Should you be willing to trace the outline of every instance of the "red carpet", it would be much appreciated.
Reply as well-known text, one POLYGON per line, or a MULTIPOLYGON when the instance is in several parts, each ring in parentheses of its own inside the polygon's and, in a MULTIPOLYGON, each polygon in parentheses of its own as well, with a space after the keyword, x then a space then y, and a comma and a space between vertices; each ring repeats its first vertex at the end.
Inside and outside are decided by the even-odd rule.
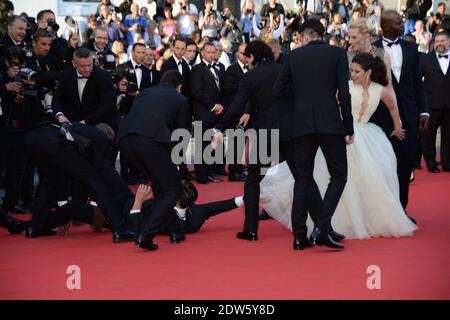
MULTIPOLYGON (((450 266, 450 173, 430 174, 420 169, 411 188, 409 213, 417 219, 420 228, 412 238, 359 240, 345 241, 346 249, 342 252, 333 252, 322 247, 318 247, 299 252, 291 249, 292 237, 289 231, 275 221, 263 221, 260 226, 259 241, 249 242, 235 239, 235 233, 241 229, 243 221, 243 208, 219 216, 207 222, 200 233, 188 236, 186 241, 177 245, 170 244, 168 237, 158 236, 155 242, 160 246, 160 250, 153 252, 145 252, 136 248, 132 243, 113 244, 109 231, 98 234, 89 231, 88 226, 72 227, 67 237, 58 236, 28 240, 22 235, 11 235, 0 229, 0 299, 7 299, 450 299, 450 278, 447 271, 450 266), (81 290, 68 290, 66 286, 67 275, 66 270, 69 265, 78 265, 81 269, 81 290), (366 283, 369 275, 365 272, 370 264, 381 267, 381 290, 368 290, 366 283)), ((221 199, 242 194, 242 184, 224 182, 199 187, 200 195, 199 203, 210 200, 221 199)))

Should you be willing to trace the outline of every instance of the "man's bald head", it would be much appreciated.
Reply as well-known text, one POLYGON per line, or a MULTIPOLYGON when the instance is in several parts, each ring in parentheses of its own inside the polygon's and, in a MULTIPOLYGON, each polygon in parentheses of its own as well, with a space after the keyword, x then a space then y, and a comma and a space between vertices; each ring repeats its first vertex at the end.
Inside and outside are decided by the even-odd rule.
POLYGON ((383 36, 389 39, 393 40, 397 38, 402 35, 404 31, 403 26, 403 21, 400 15, 397 11, 391 10, 386 10, 381 14, 380 25, 383 32, 383 36))

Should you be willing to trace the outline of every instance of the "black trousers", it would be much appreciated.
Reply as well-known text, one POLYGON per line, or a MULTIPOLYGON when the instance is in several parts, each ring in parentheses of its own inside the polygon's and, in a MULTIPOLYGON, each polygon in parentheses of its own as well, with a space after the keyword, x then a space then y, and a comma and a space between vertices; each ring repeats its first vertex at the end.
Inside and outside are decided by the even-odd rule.
POLYGON ((429 127, 427 131, 422 134, 422 147, 425 160, 428 168, 435 167, 436 165, 436 141, 437 131, 440 126, 441 130, 441 144, 440 149, 442 166, 446 169, 450 169, 450 109, 431 109, 430 112, 429 127))
POLYGON ((395 138, 391 138, 390 140, 397 158, 397 175, 399 180, 400 202, 405 210, 408 204, 409 194, 410 177, 413 170, 416 157, 417 148, 418 142, 418 134, 419 136, 418 128, 411 128, 406 128, 406 135, 405 139, 401 141, 395 138))
MULTIPOLYGON (((260 189, 260 183, 265 176, 264 172, 271 166, 271 163, 263 164, 258 154, 256 163, 248 165, 248 172, 247 179, 244 185, 244 195, 245 217, 243 230, 248 232, 257 233, 259 222, 259 211, 260 189)), ((257 140, 252 142, 252 149, 250 153, 250 160, 254 157, 253 152, 259 152, 262 145, 257 131, 257 140)), ((271 139, 270 141, 271 134, 269 129, 268 131, 267 138, 268 138, 266 146, 267 150, 271 150, 271 139)))
POLYGON ((5 154, 5 170, 5 198, 3 204, 3 208, 6 212, 11 210, 19 203, 20 195, 24 199, 32 197, 34 191, 33 178, 34 169, 30 161, 26 158, 23 145, 24 132, 11 132, 2 136, 3 144, 3 148, 1 152, 5 154))
POLYGON ((303 238, 307 236, 307 230, 306 223, 308 210, 316 225, 325 233, 330 232, 331 220, 339 201, 345 186, 347 179, 347 167, 346 144, 343 136, 331 134, 309 134, 294 139, 295 157, 295 176, 294 195, 292 213, 292 222, 294 238, 303 238), (327 190, 323 199, 316 183, 313 177, 314 163, 317 151, 320 146, 325 158, 331 177, 327 190))
POLYGON ((169 144, 163 144, 155 141, 151 138, 138 135, 130 135, 121 139, 119 143, 119 149, 132 165, 139 169, 144 175, 150 179, 155 203, 152 214, 147 220, 142 230, 143 237, 152 237, 157 234, 166 217, 167 213, 171 211, 179 199, 182 193, 182 187, 180 177, 177 168, 173 163, 171 159, 171 152, 169 144))

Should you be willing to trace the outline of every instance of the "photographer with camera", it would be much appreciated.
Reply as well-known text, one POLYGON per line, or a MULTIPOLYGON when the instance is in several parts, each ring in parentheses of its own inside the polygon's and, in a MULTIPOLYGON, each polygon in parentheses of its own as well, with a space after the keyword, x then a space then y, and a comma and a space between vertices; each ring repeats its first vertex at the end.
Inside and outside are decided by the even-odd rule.
POLYGON ((230 18, 226 20, 225 24, 220 33, 221 37, 225 38, 230 42, 232 46, 231 55, 235 55, 237 48, 242 41, 242 25, 233 17, 235 16, 231 16, 230 18))
POLYGON ((172 15, 178 22, 178 26, 179 34, 185 37, 189 37, 196 29, 196 27, 198 20, 198 10, 195 4, 191 4, 189 0, 178 0, 180 1, 173 5, 172 15))
POLYGON ((118 128, 119 116, 116 107, 116 97, 113 83, 109 74, 95 66, 94 66, 92 53, 86 48, 79 48, 74 52, 73 59, 73 67, 64 71, 53 101, 53 113, 58 123, 75 122, 80 122, 90 126, 94 126, 102 122, 106 123, 114 130, 118 128))
POLYGON ((255 5, 254 1, 252 0, 247 0, 245 4, 245 8, 242 10, 242 14, 240 19, 240 23, 243 25, 242 31, 244 42, 247 43, 251 41, 255 38, 253 33, 252 22, 255 15, 256 20, 259 21, 259 14, 254 11, 255 5))
POLYGON ((112 51, 112 50, 108 48, 108 35, 107 30, 103 27, 97 27, 94 31, 94 41, 87 47, 91 52, 94 59, 95 66, 106 71, 111 72, 116 66, 116 55, 112 51))
POLYGON ((69 56, 68 42, 63 38, 57 36, 57 33, 60 27, 56 22, 56 17, 52 10, 47 9, 39 12, 36 17, 37 23, 37 30, 42 30, 46 31, 50 33, 52 39, 51 44, 51 48, 50 52, 60 61, 62 66, 66 62, 69 56))
POLYGON ((123 36, 122 32, 126 32, 127 31, 126 27, 122 24, 121 20, 117 16, 116 12, 111 12, 107 5, 100 5, 100 15, 97 20, 98 26, 103 27, 107 30, 108 38, 110 44, 117 40, 122 40, 123 36))
POLYGON ((222 17, 217 11, 213 10, 213 0, 205 0, 205 10, 200 12, 199 16, 198 25, 203 37, 208 37, 211 41, 218 40, 220 28, 222 27, 222 17))
POLYGON ((36 88, 37 73, 26 66, 26 55, 22 48, 15 46, 7 49, 5 53, 5 68, 2 72, 2 77, 6 91, 2 98, 1 107, 2 118, 0 130, 0 143, 5 160, 5 177, 6 183, 5 196, 2 208, 5 212, 25 212, 26 210, 18 207, 20 195, 24 201, 23 207, 28 207, 33 193, 32 172, 32 168, 26 160, 23 148, 23 138, 26 130, 43 118, 43 110, 38 92, 36 88))

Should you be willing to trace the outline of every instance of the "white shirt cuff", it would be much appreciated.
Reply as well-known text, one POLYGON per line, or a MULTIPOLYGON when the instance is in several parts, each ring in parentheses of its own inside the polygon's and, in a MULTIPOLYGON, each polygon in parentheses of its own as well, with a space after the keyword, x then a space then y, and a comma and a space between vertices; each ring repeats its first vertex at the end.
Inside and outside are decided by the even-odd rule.
POLYGON ((216 106, 212 106, 214 107, 209 111, 213 112, 215 110, 216 106))
POLYGON ((134 214, 139 213, 142 211, 139 209, 135 210, 130 210, 130 214, 134 214))
POLYGON ((244 205, 244 203, 243 196, 238 196, 240 197, 237 197, 234 199, 237 206, 240 207, 243 205, 244 205))
POLYGON ((55 117, 56 119, 61 115, 65 116, 64 115, 62 112, 57 112, 59 113, 56 113, 55 117))
POLYGON ((420 116, 425 116, 430 117, 430 114, 428 113, 421 113, 420 116))

